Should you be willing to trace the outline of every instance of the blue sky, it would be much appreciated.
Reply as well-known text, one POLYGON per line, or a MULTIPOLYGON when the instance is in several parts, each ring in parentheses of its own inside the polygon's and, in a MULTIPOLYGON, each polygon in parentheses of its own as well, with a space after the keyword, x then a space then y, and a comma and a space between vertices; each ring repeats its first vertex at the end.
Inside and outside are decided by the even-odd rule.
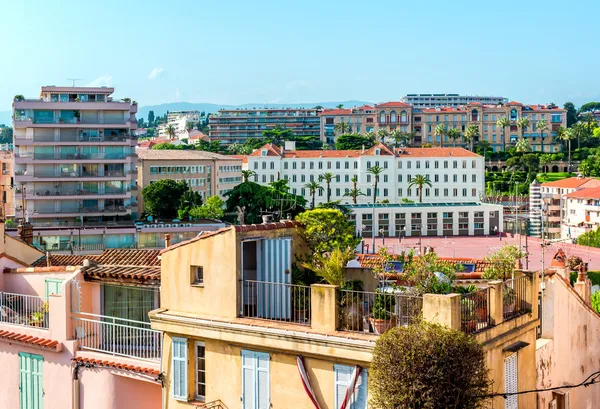
POLYGON ((486 2, 429 0, 423 1, 287 1, 242 0, 146 1, 73 1, 21 0, 2 2, 0 32, 3 51, 0 69, 0 110, 9 110, 13 95, 37 96, 41 85, 67 85, 67 78, 83 78, 78 84, 100 84, 116 86, 118 97, 131 97, 143 105, 182 101, 230 104, 328 101, 354 99, 377 102, 397 99, 407 93, 426 92, 443 92, 502 95, 526 103, 563 103, 567 100, 583 101, 600 99, 600 55, 596 29, 600 8, 599 1, 521 1, 486 2))

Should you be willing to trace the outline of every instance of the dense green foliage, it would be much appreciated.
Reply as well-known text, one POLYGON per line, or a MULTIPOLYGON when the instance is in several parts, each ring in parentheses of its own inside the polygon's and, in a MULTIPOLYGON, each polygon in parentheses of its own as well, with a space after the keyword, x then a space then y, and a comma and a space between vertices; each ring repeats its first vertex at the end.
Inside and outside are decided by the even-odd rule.
POLYGON ((363 146, 367 149, 371 148, 376 142, 366 136, 358 134, 343 134, 338 137, 335 143, 335 150, 361 150, 363 146))
POLYGON ((321 254, 330 252, 337 248, 344 250, 349 249, 353 250, 361 240, 356 237, 353 224, 349 222, 341 211, 334 209, 318 209, 306 211, 296 216, 296 220, 302 224, 303 228, 299 229, 299 233, 312 251, 321 254))
POLYGON ((395 327, 387 331, 377 339, 369 374, 369 407, 376 409, 416 408, 437 409, 447 408, 468 409, 483 408, 486 402, 484 396, 491 391, 491 383, 485 361, 483 348, 474 337, 467 335, 462 332, 424 321, 405 327, 395 327))
POLYGON ((486 172, 486 189, 488 193, 508 195, 515 195, 515 187, 519 194, 527 195, 529 191, 529 184, 533 181, 529 177, 529 175, 524 172, 514 171, 516 172, 486 172))
POLYGON ((582 234, 578 236, 576 240, 579 245, 594 247, 600 247, 600 229, 595 229, 597 230, 592 230, 582 234))
POLYGON ((179 219, 183 220, 187 219, 191 216, 190 211, 194 208, 202 205, 202 198, 199 192, 192 191, 190 188, 181 195, 179 208, 177 213, 179 219))
POLYGON ((0 144, 12 144, 13 142, 13 128, 11 127, 0 127, 0 144))
POLYGON ((485 257, 485 261, 489 263, 489 265, 485 270, 483 276, 486 279, 507 279, 511 277, 518 260, 527 255, 515 245, 503 245, 501 248, 485 257))
POLYGON ((178 216, 178 211, 181 206, 181 199, 189 189, 188 185, 184 182, 179 182, 169 179, 157 181, 145 187, 142 192, 144 203, 144 212, 158 218, 173 219, 178 216))
POLYGON ((596 312, 600 313, 600 292, 596 292, 591 295, 591 303, 593 308, 596 312))
POLYGON ((221 219, 224 214, 224 201, 218 196, 212 196, 207 199, 205 203, 200 206, 194 208, 190 210, 190 214, 193 218, 198 219, 221 219))
POLYGON ((151 147, 156 150, 197 150, 218 153, 221 148, 219 141, 215 141, 209 142, 202 140, 196 145, 192 145, 186 144, 176 145, 166 142, 157 144, 151 147))
POLYGON ((302 262, 301 266, 313 272, 319 277, 326 282, 331 285, 343 286, 345 282, 345 267, 348 262, 354 258, 354 254, 353 249, 337 247, 326 253, 315 253, 308 259, 310 261, 302 262))

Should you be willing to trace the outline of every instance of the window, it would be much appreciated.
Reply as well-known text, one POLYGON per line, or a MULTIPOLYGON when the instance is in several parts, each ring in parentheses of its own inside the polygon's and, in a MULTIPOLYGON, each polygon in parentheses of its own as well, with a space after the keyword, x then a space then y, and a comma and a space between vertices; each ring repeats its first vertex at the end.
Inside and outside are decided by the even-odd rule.
POLYGON ((262 175, 262 182, 265 183, 266 183, 266 175, 262 175))
POLYGON ((294 184, 297 180, 297 175, 295 174, 293 175, 292 176, 292 181, 294 184))
POLYGON ((465 169, 467 168, 467 162, 468 161, 464 160, 462 162, 462 168, 465 169))
MULTIPOLYGON (((337 408, 341 407, 353 377, 354 372, 356 368, 351 366, 339 365, 334 365, 335 383, 335 407, 337 408)), ((356 383, 354 392, 347 408, 352 409, 367 409, 367 370, 363 369, 356 383)))
POLYGON ((444 183, 448 183, 448 176, 446 173, 444 176, 444 183))
POLYGON ((467 190, 468 189, 464 188, 462 190, 462 196, 465 197, 467 196, 467 190))
POLYGON ((191 266, 191 284, 194 285, 203 285, 203 267, 201 266, 191 266))
POLYGON ((453 216, 453 212, 444 212, 443 214, 443 218, 452 218, 453 216))
POLYGON ((412 213, 411 215, 411 219, 420 219, 421 217, 421 213, 412 213))
POLYGON ((448 161, 444 161, 444 166, 443 166, 446 170, 448 167, 448 161))
POLYGON ((262 162, 262 169, 265 170, 267 165, 266 162, 262 162))
POLYGON ((261 409, 270 407, 270 357, 268 353, 262 353, 246 350, 242 350, 242 407, 245 409, 261 409))
POLYGON ((440 175, 436 174, 434 176, 434 182, 439 182, 439 176, 440 175))
POLYGON ((43 366, 44 358, 41 356, 23 352, 18 352, 19 364, 20 386, 19 384, 21 409, 42 409, 44 392, 43 383, 43 366))
POLYGON ((435 197, 439 197, 439 190, 440 189, 436 188, 434 190, 434 195, 435 197))
POLYGON ((467 176, 468 175, 464 174, 462 176, 462 181, 463 183, 467 183, 467 176))
POLYGON ((344 164, 344 168, 346 169, 349 169, 349 163, 347 160, 344 164))
POLYGON ((346 174, 344 177, 344 181, 347 183, 350 182, 350 176, 346 174))
POLYGON ((383 190, 383 196, 386 197, 388 196, 388 190, 389 189, 385 188, 383 190))
POLYGON ((309 167, 310 169, 314 169, 314 162, 310 162, 309 167))
POLYGON ((445 197, 449 196, 448 195, 448 189, 446 188, 444 188, 444 192, 443 192, 445 197))
POLYGON ((323 169, 323 162, 318 162, 318 169, 323 169))
POLYGON ((421 162, 420 161, 416 161, 416 168, 419 169, 420 169, 421 162))
POLYGON ((457 161, 453 161, 453 167, 454 169, 458 168, 458 163, 457 161))
POLYGON ((459 217, 462 218, 468 218, 468 214, 469 216, 468 212, 459 212, 459 217))
POLYGON ((398 176, 398 182, 401 183, 402 181, 402 176, 400 173, 398 176))
POLYGON ((195 344, 195 397, 197 400, 204 401, 206 394, 206 381, 205 358, 205 346, 204 342, 196 341, 195 344))
POLYGON ((301 177, 301 181, 303 184, 306 180, 306 178, 304 174, 302 174, 301 177))
POLYGON ((458 182, 458 175, 454 174, 453 177, 453 182, 456 183, 458 182))
POLYGON ((172 340, 172 394, 175 399, 182 400, 187 400, 188 396, 187 389, 188 384, 187 379, 188 370, 187 363, 187 339, 183 338, 174 338, 172 340))
POLYGON ((297 164, 296 162, 292 162, 292 169, 295 170, 297 169, 297 164))
POLYGON ((472 190, 472 195, 473 197, 477 196, 477 191, 474 187, 472 190))
POLYGON ((47 297, 52 294, 58 294, 58 295, 62 294, 62 284, 63 280, 61 279, 46 279, 45 281, 46 297, 47 297))
POLYGON ((386 183, 388 182, 388 176, 386 173, 383 178, 383 182, 386 183))
POLYGON ((412 162, 411 161, 407 161, 407 169, 411 169, 411 164, 412 162))
POLYGON ((472 163, 472 169, 473 169, 477 168, 477 164, 475 160, 473 160, 472 163))
POLYGON ((284 162, 284 169, 287 170, 288 168, 288 162, 284 162))
POLYGON ((473 174, 472 177, 472 181, 474 184, 477 180, 476 174, 473 174))
POLYGON ((427 218, 432 219, 437 219, 437 213, 433 212, 428 212, 427 214, 427 218))
POLYGON ((372 175, 368 174, 367 173, 366 178, 367 183, 370 183, 371 181, 371 176, 372 175))
POLYGON ((327 169, 331 169, 332 168, 332 164, 331 161, 328 161, 327 164, 327 169))
POLYGON ((399 188, 398 191, 398 196, 401 197, 403 195, 402 190, 402 188, 399 188))
POLYGON ((258 162, 254 162, 254 169, 257 170, 258 170, 259 167, 258 162))

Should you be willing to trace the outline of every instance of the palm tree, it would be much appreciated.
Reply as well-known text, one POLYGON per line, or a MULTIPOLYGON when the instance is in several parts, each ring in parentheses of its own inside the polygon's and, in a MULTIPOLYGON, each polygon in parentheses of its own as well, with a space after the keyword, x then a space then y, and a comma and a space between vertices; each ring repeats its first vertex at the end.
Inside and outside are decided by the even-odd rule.
POLYGON ((571 173, 571 141, 574 137, 575 136, 573 130, 573 128, 568 128, 566 129, 560 126, 559 131, 559 138, 564 141, 568 141, 568 173, 571 173))
POLYGON ((312 181, 308 183, 304 186, 311 192, 312 198, 312 207, 314 210, 315 206, 315 199, 316 191, 320 189, 322 189, 322 187, 319 183, 315 181, 312 181))
POLYGON ((357 204, 357 197, 360 196, 364 195, 364 194, 361 190, 357 188, 358 179, 357 176, 353 176, 351 180, 353 184, 353 189, 343 195, 346 196, 352 197, 354 205, 355 204, 357 204))
MULTIPOLYGON (((577 146, 579 150, 580 148, 580 141, 582 136, 586 135, 586 128, 585 124, 581 122, 577 122, 572 126, 574 134, 574 137, 578 138, 577 139, 577 146)), ((589 136, 588 138, 588 142, 589 140, 589 136)))
POLYGON ((384 142, 386 137, 389 135, 386 129, 384 128, 380 128, 377 132, 377 137, 381 140, 379 141, 384 142))
POLYGON ((453 146, 456 147, 456 141, 461 138, 462 135, 459 129, 457 128, 452 128, 448 130, 448 136, 453 142, 453 146))
POLYGON ((503 151, 506 151, 506 144, 505 133, 506 127, 510 126, 510 122, 506 116, 501 116, 497 121, 496 125, 501 128, 502 134, 503 151))
POLYGON ((550 163, 552 159, 550 154, 543 154, 539 156, 540 166, 542 166, 543 172, 546 173, 546 166, 550 163))
POLYGON ((416 138, 417 134, 415 131, 411 131, 404 133, 405 140, 404 143, 405 146, 409 146, 414 140, 416 138))
POLYGON ((377 139, 377 136, 375 132, 371 131, 370 131, 365 134, 365 135, 371 142, 375 143, 377 139))
POLYGON ((528 118, 524 117, 522 117, 517 120, 517 125, 521 130, 521 138, 524 139, 524 135, 525 129, 529 126, 530 122, 528 118))
POLYGON ((595 123, 596 123, 596 119, 594 114, 590 112, 589 112, 583 115, 583 122, 586 124, 587 128, 587 135, 588 141, 592 136, 592 128, 595 123))
POLYGON ((398 128, 395 128, 390 134, 391 140, 392 138, 395 142, 395 146, 397 147, 399 145, 400 141, 404 139, 404 137, 405 133, 403 132, 398 128))
POLYGON ((186 129, 188 132, 194 129, 194 123, 190 122, 186 122, 186 129))
POLYGON ((541 118, 541 120, 537 122, 537 128, 540 133, 541 141, 541 151, 543 154, 544 150, 544 132, 548 131, 548 126, 545 120, 541 118))
POLYGON ((329 172, 326 173, 319 176, 319 181, 325 181, 326 185, 326 189, 327 202, 330 202, 330 196, 331 192, 330 185, 335 176, 333 173, 329 172))
POLYGON ((478 126, 474 125, 469 125, 466 129, 465 131, 464 138, 466 142, 470 145, 470 150, 473 151, 473 141, 479 137, 479 130, 478 126))
POLYGON ((444 145, 444 136, 448 135, 448 130, 446 126, 442 124, 440 124, 436 126, 434 130, 434 134, 437 136, 440 136, 440 146, 443 147, 444 145))
POLYGON ((257 175, 257 173, 252 170, 242 170, 241 173, 243 180, 243 182, 248 182, 250 177, 257 175))
POLYGON ((409 189, 415 186, 417 186, 419 193, 419 202, 422 203, 422 198, 423 186, 426 186, 431 187, 432 185, 431 181, 430 181, 428 176, 418 175, 416 175, 411 181, 408 186, 409 189))
POLYGON ((347 123, 342 121, 342 122, 337 123, 334 127, 334 131, 341 135, 341 134, 345 134, 349 132, 350 131, 350 127, 347 123))
POLYGON ((521 138, 517 141, 517 142, 515 146, 517 152, 522 153, 531 152, 532 149, 530 144, 527 139, 521 138))
POLYGON ((366 171, 374 176, 374 184, 373 201, 373 205, 375 205, 376 201, 378 185, 379 177, 380 174, 383 173, 384 169, 377 165, 376 165, 366 170, 366 171))
POLYGON ((335 107, 338 109, 343 109, 343 104, 339 104, 335 107))
POLYGON ((175 137, 176 131, 174 126, 172 125, 168 125, 166 128, 166 132, 169 137, 169 139, 174 139, 175 137))

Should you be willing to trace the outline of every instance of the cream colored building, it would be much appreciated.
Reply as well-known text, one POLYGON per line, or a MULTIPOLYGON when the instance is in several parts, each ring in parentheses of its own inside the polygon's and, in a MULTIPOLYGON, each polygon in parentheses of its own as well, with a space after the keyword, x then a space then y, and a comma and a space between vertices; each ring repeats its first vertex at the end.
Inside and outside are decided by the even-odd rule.
POLYGON ((168 150, 138 149, 138 177, 140 214, 143 210, 143 196, 140 190, 157 180, 171 179, 186 182, 191 189, 200 193, 204 200, 210 196, 217 195, 224 199, 224 194, 241 182, 241 159, 209 152, 192 150, 168 150))
MULTIPOLYGON (((566 194, 564 198, 565 202, 565 215, 561 229, 561 236, 564 238, 570 238, 575 239, 581 235, 592 230, 596 230, 600 224, 600 186, 598 187, 586 188, 566 194)), ((585 245, 585 243, 579 243, 585 245)))
POLYGON ((1 169, 0 182, 1 197, 3 208, 1 218, 11 217, 15 215, 14 198, 13 188, 14 182, 13 178, 14 172, 13 170, 14 166, 14 152, 11 150, 0 150, 0 164, 1 169))

